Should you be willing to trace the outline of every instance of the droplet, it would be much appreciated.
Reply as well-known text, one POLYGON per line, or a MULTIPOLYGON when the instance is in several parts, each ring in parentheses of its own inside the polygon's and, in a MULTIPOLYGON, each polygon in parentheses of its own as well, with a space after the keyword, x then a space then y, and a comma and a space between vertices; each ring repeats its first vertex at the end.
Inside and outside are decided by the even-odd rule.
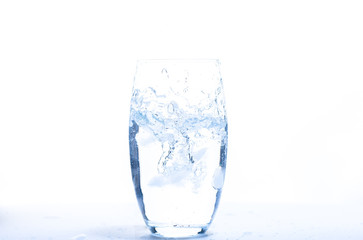
POLYGON ((221 87, 218 87, 215 92, 216 96, 218 96, 222 91, 221 87))
POLYGON ((173 103, 170 103, 167 108, 167 109, 169 113, 173 113, 174 111, 174 107, 173 103))
POLYGON ((140 92, 140 90, 139 89, 135 89, 133 93, 133 97, 136 98, 137 98, 140 92))
POLYGON ((161 71, 161 73, 167 77, 168 79, 169 77, 169 76, 168 72, 166 68, 163 68, 161 71))
POLYGON ((201 167, 199 167, 195 169, 194 174, 194 175, 198 177, 199 176, 200 176, 202 172, 200 168, 201 167))
POLYGON ((185 71, 185 75, 184 82, 187 83, 188 81, 189 76, 189 72, 187 71, 185 71))

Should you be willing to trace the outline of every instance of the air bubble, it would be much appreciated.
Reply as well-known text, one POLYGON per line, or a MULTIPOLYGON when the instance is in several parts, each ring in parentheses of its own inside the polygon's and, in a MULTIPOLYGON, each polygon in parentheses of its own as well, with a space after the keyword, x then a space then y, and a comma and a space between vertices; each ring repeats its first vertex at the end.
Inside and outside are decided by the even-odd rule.
POLYGON ((225 172, 223 168, 222 167, 218 167, 215 171, 215 172, 213 176, 213 182, 212 184, 213 188, 217 190, 222 189, 222 188, 224 184, 224 178, 225 172))

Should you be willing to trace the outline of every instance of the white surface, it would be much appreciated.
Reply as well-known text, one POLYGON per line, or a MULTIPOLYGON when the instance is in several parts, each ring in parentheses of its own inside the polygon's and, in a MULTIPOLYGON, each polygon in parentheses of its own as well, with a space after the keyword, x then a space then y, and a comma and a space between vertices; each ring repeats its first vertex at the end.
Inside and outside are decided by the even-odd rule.
POLYGON ((225 86, 230 135, 226 180, 223 198, 228 201, 274 203, 333 203, 346 205, 363 202, 363 83, 363 30, 363 1, 339 1, 318 0, 296 1, 169 1, 97 1, 72 0, 56 1, 0 1, 0 205, 14 203, 24 204, 37 203, 53 204, 89 202, 134 202, 128 154, 128 115, 133 76, 137 58, 220 58, 225 86))
MULTIPOLYGON (((214 222, 203 239, 244 240, 260 240, 264 239, 275 240, 301 240, 305 239, 314 240, 328 239, 333 240, 361 240, 363 236, 363 209, 352 206, 349 208, 337 205, 290 205, 274 204, 270 205, 262 204, 247 205, 228 203, 222 203, 214 222)), ((0 208, 0 240, 7 240, 87 240, 126 239, 160 239, 150 235, 143 222, 139 210, 135 204, 121 205, 109 205, 96 204, 92 205, 80 205, 36 206, 0 208)))

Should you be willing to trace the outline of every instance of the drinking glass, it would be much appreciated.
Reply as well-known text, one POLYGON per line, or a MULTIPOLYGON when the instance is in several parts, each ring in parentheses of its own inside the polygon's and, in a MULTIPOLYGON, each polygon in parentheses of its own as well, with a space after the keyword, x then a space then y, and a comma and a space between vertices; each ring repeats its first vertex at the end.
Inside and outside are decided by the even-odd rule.
POLYGON ((187 237, 205 233, 213 219, 219 203, 225 176, 228 134, 224 95, 218 60, 197 60, 138 60, 130 106, 129 135, 130 158, 133 182, 139 206, 145 222, 147 226, 154 235, 165 237, 187 237))

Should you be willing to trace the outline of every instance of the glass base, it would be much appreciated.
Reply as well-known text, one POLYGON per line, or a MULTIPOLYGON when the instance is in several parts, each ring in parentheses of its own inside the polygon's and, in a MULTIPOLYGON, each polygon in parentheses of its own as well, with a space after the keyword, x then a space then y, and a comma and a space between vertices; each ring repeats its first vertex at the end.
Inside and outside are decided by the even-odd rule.
POLYGON ((205 233, 207 229, 207 227, 186 226, 172 225, 174 226, 164 226, 160 227, 154 226, 156 227, 150 226, 149 228, 153 235, 158 237, 165 238, 182 238, 201 237, 205 236, 205 233))

